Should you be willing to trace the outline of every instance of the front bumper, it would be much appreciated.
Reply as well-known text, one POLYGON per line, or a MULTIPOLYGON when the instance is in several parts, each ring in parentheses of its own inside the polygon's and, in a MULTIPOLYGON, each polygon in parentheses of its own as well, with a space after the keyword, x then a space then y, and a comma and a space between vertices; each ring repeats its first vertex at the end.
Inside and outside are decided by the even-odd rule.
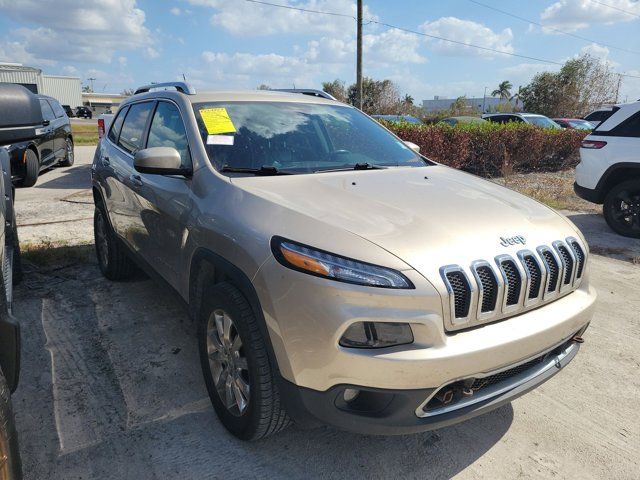
POLYGON ((445 427, 491 411, 511 401, 535 388, 555 375, 573 359, 579 350, 580 344, 573 340, 586 330, 586 325, 573 337, 549 352, 544 352, 535 357, 536 365, 495 383, 484 392, 480 390, 471 397, 462 397, 445 406, 426 412, 424 407, 441 388, 405 390, 389 390, 366 388, 349 385, 338 385, 324 392, 320 392, 296 386, 283 379, 280 383, 281 396, 290 415, 296 422, 308 425, 321 423, 357 433, 386 435, 415 433, 445 427), (355 400, 347 403, 344 399, 345 389, 357 389, 359 393, 355 400))

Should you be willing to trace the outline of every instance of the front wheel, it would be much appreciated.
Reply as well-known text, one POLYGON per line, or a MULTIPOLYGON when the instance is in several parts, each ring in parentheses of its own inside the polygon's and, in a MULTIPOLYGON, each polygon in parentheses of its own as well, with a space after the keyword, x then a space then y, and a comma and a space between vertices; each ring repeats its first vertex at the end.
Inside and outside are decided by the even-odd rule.
POLYGON ((290 420, 282 405, 276 384, 275 373, 268 356, 266 342, 250 305, 240 291, 230 283, 221 283, 205 289, 198 321, 198 335, 201 364, 207 389, 214 408, 221 422, 228 431, 242 440, 255 440, 275 434, 289 425, 290 420))
POLYGON ((617 233, 624 236, 634 238, 640 238, 640 179, 633 179, 621 183, 613 187, 609 192, 605 198, 603 209, 605 219, 610 227, 617 233))
POLYGON ((64 159, 60 163, 60 165, 66 167, 72 166, 74 163, 74 147, 73 142, 71 138, 67 138, 65 148, 65 155, 64 159))

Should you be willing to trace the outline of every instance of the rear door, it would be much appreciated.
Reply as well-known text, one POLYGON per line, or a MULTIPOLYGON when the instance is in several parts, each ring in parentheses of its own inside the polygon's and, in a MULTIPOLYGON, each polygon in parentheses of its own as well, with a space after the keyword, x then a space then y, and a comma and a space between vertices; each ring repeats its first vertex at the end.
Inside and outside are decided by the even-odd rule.
MULTIPOLYGON (((188 221, 191 211, 191 182, 189 178, 176 175, 168 176, 136 173, 138 181, 132 187, 132 191, 137 197, 135 203, 138 229, 136 239, 138 251, 144 260, 155 268, 166 281, 177 288, 179 273, 183 268, 182 247, 188 236, 188 221)), ((192 166, 191 156, 184 123, 178 106, 172 102, 162 100, 158 102, 152 118, 146 143, 146 148, 157 147, 172 147, 178 151, 182 160, 182 166, 191 170, 192 166)))
POLYGON ((70 122, 62 106, 55 99, 46 99, 52 108, 55 116, 55 121, 53 122, 54 130, 54 149, 56 157, 59 160, 63 159, 66 154, 66 140, 70 134, 70 122))
POLYGON ((117 232, 131 248, 137 251, 139 244, 138 240, 141 234, 139 220, 137 213, 140 209, 140 205, 136 205, 138 198, 134 192, 137 174, 133 167, 133 155, 143 147, 146 141, 145 134, 155 102, 150 101, 131 104, 128 109, 118 136, 117 144, 109 148, 107 152, 109 168, 113 171, 111 184, 114 188, 110 193, 109 207, 114 220, 113 225, 117 232))
POLYGON ((40 161, 42 165, 48 165, 54 163, 55 159, 55 143, 54 141, 55 135, 54 131, 55 127, 56 118, 52 108, 46 99, 41 98, 39 99, 44 122, 43 127, 40 129, 39 144, 40 161))

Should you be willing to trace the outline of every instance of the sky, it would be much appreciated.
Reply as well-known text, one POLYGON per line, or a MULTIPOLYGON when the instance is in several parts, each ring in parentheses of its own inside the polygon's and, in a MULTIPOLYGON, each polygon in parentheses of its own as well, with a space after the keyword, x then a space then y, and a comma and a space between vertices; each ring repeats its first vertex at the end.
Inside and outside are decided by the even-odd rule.
MULTIPOLYGON (((85 85, 92 77, 95 92, 116 93, 148 83, 186 79, 198 89, 254 89, 263 84, 276 88, 321 88, 321 82, 342 79, 348 84, 355 82, 356 16, 355 0, 264 0, 272 3, 339 15, 329 15, 282 8, 241 0, 0 0, 0 62, 13 62, 40 68, 47 74, 78 76, 85 85)), ((616 72, 640 76, 640 0, 389 0, 364 1, 363 74, 373 78, 394 80, 402 94, 409 94, 418 102, 438 96, 448 98, 480 96, 495 89, 500 81, 509 80, 515 87, 526 85, 537 72, 558 70, 559 66, 545 61, 560 63, 586 52, 609 62, 616 72), (405 30, 446 38, 520 56, 505 55, 419 35, 405 30)), ((621 77, 620 101, 640 99, 640 78, 621 77)))

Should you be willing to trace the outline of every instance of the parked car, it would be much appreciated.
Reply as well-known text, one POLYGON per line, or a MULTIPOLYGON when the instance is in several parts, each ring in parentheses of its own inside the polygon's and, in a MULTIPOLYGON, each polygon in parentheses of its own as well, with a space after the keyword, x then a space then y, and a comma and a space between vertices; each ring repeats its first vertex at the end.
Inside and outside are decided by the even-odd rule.
POLYGON ((27 141, 15 143, 9 146, 8 150, 11 158, 12 178, 17 187, 30 187, 35 185, 41 171, 56 165, 65 166, 72 166, 74 162, 74 147, 70 121, 59 102, 50 96, 37 95, 41 109, 43 122, 37 132, 37 136, 27 141))
POLYGON ((144 86, 123 102, 105 138, 98 144, 92 168, 96 254, 101 272, 112 281, 129 277, 137 264, 165 280, 186 301, 197 324, 201 363, 208 392, 221 423, 242 440, 272 435, 294 422, 321 422, 352 431, 383 434, 416 432, 441 427, 487 412, 540 385, 574 359, 593 312, 596 295, 586 276, 588 247, 578 228, 557 212, 507 188, 430 161, 354 107, 325 98, 298 94, 256 91, 197 93, 184 82, 144 86))
POLYGON ((444 124, 454 126, 461 124, 481 124, 486 123, 486 120, 478 117, 468 116, 458 116, 454 117, 450 117, 442 120, 437 124, 444 124))
POLYGON ((617 106, 612 105, 610 106, 605 106, 595 110, 583 118, 588 121, 596 127, 601 123, 610 117, 617 110, 617 106))
POLYGON ((592 123, 588 121, 583 119, 569 118, 555 118, 552 120, 563 128, 568 129, 572 129, 592 131, 595 127, 592 123))
POLYGON ((410 115, 371 115, 371 117, 379 120, 383 120, 393 122, 403 122, 417 124, 423 124, 420 120, 410 115))
POLYGON ((62 105, 63 110, 64 108, 65 113, 69 118, 73 118, 75 115, 73 111, 69 105, 62 105))
POLYGON ((603 204, 603 213, 608 224, 616 233, 633 238, 640 238, 640 155, 640 101, 612 107, 613 113, 601 123, 582 142, 580 150, 580 162, 576 169, 576 181, 574 187, 576 194, 584 199, 597 204, 603 204))
POLYGON ((506 123, 513 122, 526 123, 545 128, 561 128, 559 125, 549 118, 543 115, 527 113, 497 113, 495 114, 483 114, 482 118, 495 123, 506 123))
POLYGON ((76 108, 75 115, 76 117, 81 118, 92 119, 93 113, 90 108, 89 108, 85 106, 80 106, 76 108))
POLYGON ((0 166, 2 170, 2 180, 0 180, 0 236, 0 267, 3 273, 0 285, 0 477, 9 480, 18 480, 22 478, 18 440, 10 395, 18 387, 20 368, 20 325, 13 315, 13 287, 22 277, 19 242, 13 202, 13 188, 11 182, 11 162, 5 146, 14 142, 21 142, 36 135, 36 128, 42 124, 42 115, 38 98, 25 88, 19 85, 0 83, 0 166))

